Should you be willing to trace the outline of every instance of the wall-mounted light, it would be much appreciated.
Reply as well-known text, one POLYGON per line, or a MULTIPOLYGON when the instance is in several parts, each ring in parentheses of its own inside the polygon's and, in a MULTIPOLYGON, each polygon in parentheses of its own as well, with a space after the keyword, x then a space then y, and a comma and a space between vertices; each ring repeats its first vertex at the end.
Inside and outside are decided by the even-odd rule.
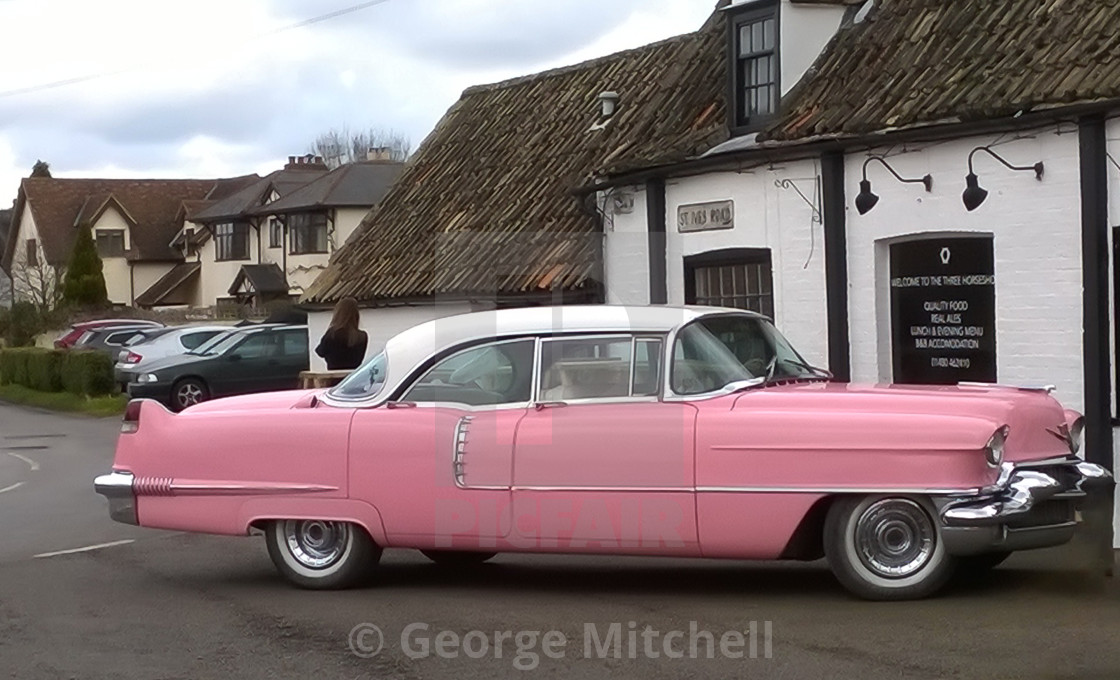
POLYGON ((862 179, 860 183, 860 191, 855 200, 857 211, 862 215, 870 211, 879 202, 879 196, 871 192, 871 184, 867 177, 867 166, 873 161, 878 161, 899 181, 905 183, 923 183, 927 192, 932 191, 932 176, 928 174, 921 178, 913 179, 902 178, 881 156, 871 156, 864 162, 862 170, 862 179))
POLYGON ((968 165, 969 173, 966 177, 966 188, 961 196, 967 211, 972 211, 979 207, 988 196, 988 191, 979 186, 978 178, 973 169, 973 157, 979 151, 984 151, 1008 168, 1017 171, 1023 171, 1034 170, 1037 179, 1041 181, 1045 167, 1041 161, 1031 166, 1014 166, 986 146, 981 146, 972 150, 968 157, 968 165))

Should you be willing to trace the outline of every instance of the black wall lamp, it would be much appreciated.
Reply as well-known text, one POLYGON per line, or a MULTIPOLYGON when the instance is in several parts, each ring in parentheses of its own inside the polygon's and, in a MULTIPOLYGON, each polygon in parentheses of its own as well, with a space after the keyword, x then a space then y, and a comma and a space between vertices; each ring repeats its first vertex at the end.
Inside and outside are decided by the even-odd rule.
POLYGON ((986 146, 981 146, 972 150, 968 157, 969 173, 966 177, 966 188, 961 196, 967 210, 972 211, 979 207, 987 197, 989 192, 978 185, 978 178, 973 169, 973 157, 979 151, 984 151, 1008 168, 1017 171, 1023 171, 1034 170, 1037 179, 1041 181, 1045 167, 1041 161, 1031 166, 1014 166, 986 146))
POLYGON ((862 215, 870 211, 879 202, 879 196, 871 192, 871 184, 867 177, 867 166, 873 161, 878 161, 899 181, 905 183, 923 183, 927 192, 932 191, 932 176, 928 174, 918 179, 907 179, 902 177, 880 156, 871 156, 864 162, 862 170, 862 179, 860 183, 860 191, 855 200, 857 211, 862 215))

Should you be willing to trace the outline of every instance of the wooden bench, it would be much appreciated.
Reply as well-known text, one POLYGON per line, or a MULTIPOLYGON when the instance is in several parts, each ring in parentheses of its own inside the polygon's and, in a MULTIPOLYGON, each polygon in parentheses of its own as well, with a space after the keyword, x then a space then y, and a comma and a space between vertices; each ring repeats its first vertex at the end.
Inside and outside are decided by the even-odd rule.
POLYGON ((335 386, 353 371, 345 370, 337 370, 333 371, 302 371, 299 376, 301 389, 315 389, 335 386))

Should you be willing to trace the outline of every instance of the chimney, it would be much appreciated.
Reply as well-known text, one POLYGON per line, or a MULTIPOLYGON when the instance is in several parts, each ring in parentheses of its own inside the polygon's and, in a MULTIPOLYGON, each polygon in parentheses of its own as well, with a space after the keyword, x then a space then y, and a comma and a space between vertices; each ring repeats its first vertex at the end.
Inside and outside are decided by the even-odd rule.
POLYGON ((392 160, 392 151, 390 147, 372 147, 367 150, 367 161, 381 161, 383 162, 392 160))
POLYGON ((620 97, 618 93, 611 91, 606 91, 599 94, 599 100, 601 108, 602 118, 607 119, 611 118, 616 112, 620 97))

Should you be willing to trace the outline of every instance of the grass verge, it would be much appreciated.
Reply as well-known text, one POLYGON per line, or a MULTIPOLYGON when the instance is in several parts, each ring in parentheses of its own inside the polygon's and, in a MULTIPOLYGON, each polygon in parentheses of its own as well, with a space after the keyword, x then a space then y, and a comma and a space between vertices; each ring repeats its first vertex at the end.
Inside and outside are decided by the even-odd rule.
POLYGON ((42 392, 19 385, 0 385, 0 401, 64 412, 80 413, 100 417, 122 415, 128 402, 128 396, 123 394, 103 397, 88 397, 66 392, 42 392))

